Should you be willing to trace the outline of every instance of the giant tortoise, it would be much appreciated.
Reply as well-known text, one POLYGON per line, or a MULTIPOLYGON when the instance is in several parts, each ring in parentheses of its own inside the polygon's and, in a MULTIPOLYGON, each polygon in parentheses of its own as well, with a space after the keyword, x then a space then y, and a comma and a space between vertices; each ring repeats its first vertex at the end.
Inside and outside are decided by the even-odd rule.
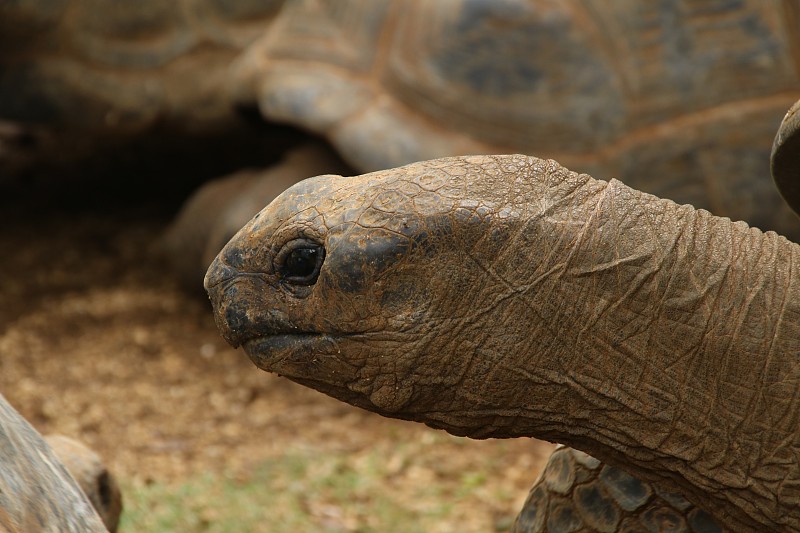
POLYGON ((760 175, 750 148, 758 146, 763 118, 797 96, 796 25, 797 7, 793 2, 752 4, 725 1, 690 4, 660 3, 657 8, 626 2, 464 2, 401 4, 385 3, 290 3, 274 28, 242 61, 230 83, 242 104, 258 104, 268 120, 285 120, 325 134, 351 162, 367 169, 452 153, 523 151, 556 157, 573 167, 628 180, 641 176, 656 176, 652 191, 789 233, 790 229, 774 198, 748 178, 760 175), (569 92, 571 86, 580 89, 573 107, 554 98, 569 92), (543 64, 526 65, 531 46, 544 52, 543 64), (553 124, 557 115, 575 119, 565 125, 553 124), (699 189, 711 191, 704 199, 687 193, 699 189), (542 124, 537 134, 526 131, 529 124, 542 124), (704 178, 715 175, 730 178, 730 183, 704 178), (718 152, 721 143, 730 143, 727 151, 718 152), (664 92, 661 83, 678 92, 664 92), (545 115, 529 121, 538 110, 545 115), (699 179, 681 181, 692 174, 699 179))
MULTIPOLYGON (((744 2, 728 1, 640 3, 600 0, 557 2, 538 0, 404 2, 385 0, 342 0, 333 3, 288 1, 263 36, 245 52, 232 69, 228 85, 242 107, 258 106, 267 121, 290 123, 324 136, 356 170, 369 171, 447 155, 522 152, 553 158, 572 168, 605 178, 615 177, 636 188, 793 237, 800 236, 798 225, 770 183, 767 163, 772 136, 786 108, 800 96, 800 12, 797 2, 744 2)), ((170 248, 175 264, 200 253, 186 253, 183 246, 170 248)), ((198 232, 172 233, 172 242, 187 242, 198 232)), ((214 212, 205 212, 188 226, 201 227, 214 212)), ((238 219, 242 225, 257 211, 240 210, 238 219)), ((212 238, 205 248, 222 244, 212 238)), ((293 173, 283 165, 277 172, 293 173)))
MULTIPOLYGON (((781 236, 629 188, 617 180, 601 181, 568 170, 557 163, 520 155, 447 157, 356 177, 320 176, 295 184, 253 218, 222 250, 205 277, 217 324, 228 343, 243 347, 255 365, 354 405, 388 416, 422 422, 450 433, 477 438, 535 437, 563 443, 596 457, 558 451, 519 517, 516 531, 656 531, 669 525, 675 530, 720 531, 704 511, 732 531, 800 531, 800 403, 800 247, 781 236)), ((796 150, 800 131, 795 115, 789 114, 776 140, 772 164, 782 190, 796 209, 800 163, 796 150)))
POLYGON ((787 234, 796 231, 790 216, 768 182, 769 141, 785 109, 800 96, 800 8, 796 2, 722 0, 645 2, 598 0, 423 0, 251 1, 193 0, 175 3, 111 3, 92 0, 23 0, 0 5, 0 118, 20 124, 60 125, 68 141, 81 136, 68 133, 78 124, 105 134, 148 131, 166 124, 207 129, 231 119, 233 106, 257 106, 268 122, 286 122, 324 135, 357 170, 370 171, 436 157, 480 153, 535 153, 603 178, 617 177, 630 186, 787 234))
POLYGON ((617 178, 632 187, 789 235, 800 235, 794 220, 770 184, 768 162, 771 140, 786 109, 800 97, 800 4, 793 1, 767 0, 762 2, 722 0, 639 2, 632 0, 436 0, 350 0, 328 1, 288 1, 263 37, 248 48, 233 68, 230 85, 242 105, 257 105, 266 119, 291 123, 325 136, 354 168, 366 172, 444 156, 469 154, 534 153, 600 178, 617 178))
MULTIPOLYGON (((160 165, 194 145, 193 158, 184 158, 183 164, 210 155, 219 160, 232 157, 269 161, 269 157, 245 155, 247 151, 270 151, 270 147, 284 142, 270 135, 265 143, 239 116, 226 89, 229 63, 253 40, 269 30, 270 23, 282 6, 282 0, 213 0, 110 2, 99 0, 22 0, 0 3, 0 182, 35 169, 58 169, 57 175, 63 179, 63 168, 91 158, 110 161, 101 168, 120 167, 119 160, 136 161, 142 156, 161 157, 160 165), (199 141, 212 144, 206 150, 198 149, 199 141)), ((88 172, 85 164, 77 173, 80 177, 88 172)))
POLYGON ((107 2, 95 0, 22 0, 0 4, 0 118, 24 124, 35 124, 110 134, 145 130, 161 123, 179 123, 182 129, 210 128, 222 121, 230 120, 232 107, 224 89, 227 79, 227 67, 236 55, 269 28, 270 22, 281 7, 282 0, 191 0, 184 2, 107 2))

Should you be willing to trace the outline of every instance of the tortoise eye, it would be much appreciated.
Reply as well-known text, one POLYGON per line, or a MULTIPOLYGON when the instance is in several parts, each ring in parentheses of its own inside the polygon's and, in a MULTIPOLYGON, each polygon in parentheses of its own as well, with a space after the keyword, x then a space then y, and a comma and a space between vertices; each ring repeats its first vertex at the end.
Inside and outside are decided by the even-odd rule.
POLYGON ((276 258, 277 271, 283 280, 296 285, 312 285, 317 281, 324 258, 325 251, 322 246, 314 242, 303 239, 297 239, 286 244, 276 258))

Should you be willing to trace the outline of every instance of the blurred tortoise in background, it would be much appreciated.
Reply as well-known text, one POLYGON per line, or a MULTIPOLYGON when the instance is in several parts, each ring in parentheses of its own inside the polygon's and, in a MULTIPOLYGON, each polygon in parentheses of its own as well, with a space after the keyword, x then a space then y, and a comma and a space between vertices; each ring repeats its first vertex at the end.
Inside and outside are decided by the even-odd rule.
POLYGON ((257 37, 269 30, 270 23, 281 7, 283 0, 208 0, 113 2, 98 0, 23 0, 0 3, 0 181, 48 162, 55 170, 90 156, 100 158, 105 152, 125 146, 165 160, 175 156, 182 139, 195 143, 196 150, 203 140, 213 139, 211 146, 194 154, 196 160, 213 151, 219 160, 238 148, 228 137, 243 145, 241 149, 270 151, 270 144, 249 138, 257 135, 238 116, 227 90, 229 65, 234 58, 257 37), (165 145, 167 149, 151 155, 133 142, 165 145))
MULTIPOLYGON (((797 457, 800 452, 800 364, 800 248, 784 237, 631 189, 616 180, 604 182, 533 157, 509 155, 444 158, 354 177, 318 176, 294 185, 253 218, 224 248, 209 269, 205 282, 221 333, 232 346, 242 346, 256 366, 380 415, 421 422, 457 435, 479 438, 537 437, 574 446, 603 460, 569 449, 556 450, 515 524, 516 533, 547 531, 722 531, 800 531, 797 457)), ((800 200, 786 184, 800 180, 797 116, 789 112, 776 139, 772 166, 784 194, 796 209, 800 200)))
POLYGON ((266 32, 282 4, 282 0, 188 0, 176 2, 107 2, 100 0, 19 0, 0 3, 0 118, 25 124, 38 124, 109 135, 146 130, 162 123, 173 123, 186 130, 218 128, 220 123, 231 120, 232 106, 225 89, 230 62, 256 38, 266 32))
MULTIPOLYGON (((343 0, 335 2, 288 1, 259 40, 247 48, 231 69, 230 90, 243 108, 257 106, 266 121, 295 125, 324 137, 356 171, 366 172, 444 156, 489 153, 525 153, 557 160, 568 167, 601 178, 615 177, 638 189, 797 238, 800 234, 796 220, 772 186, 767 165, 772 137, 786 109, 800 96, 800 3, 789 1, 744 2, 733 0, 645 2, 600 0, 407 1, 343 0)), ((241 215, 242 222, 256 210, 241 215)))
POLYGON ((770 183, 767 163, 772 139, 785 110, 800 96, 800 4, 793 1, 744 2, 736 0, 643 2, 608 0, 398 1, 348 0, 334 2, 296 1, 286 5, 260 40, 249 47, 235 66, 230 83, 239 103, 258 106, 266 120, 290 123, 324 136, 355 169, 366 172, 449 155, 521 153, 556 159, 567 167, 603 178, 616 177, 632 187, 786 234, 800 235, 792 217, 770 183))
POLYGON ((47 532, 82 533, 116 531, 122 508, 121 495, 115 480, 95 453, 82 444, 70 438, 58 435, 48 436, 45 440, 0 394, 0 533, 35 533, 47 532))
MULTIPOLYGON (((167 132, 217 131, 238 122, 233 108, 258 108, 266 122, 291 124, 325 137, 354 169, 363 172, 444 156, 480 153, 524 153, 554 158, 571 168, 602 178, 616 177, 633 187, 786 234, 796 231, 792 218, 768 182, 767 160, 771 138, 786 108, 800 96, 800 5, 790 0, 744 2, 737 0, 670 1, 654 3, 602 0, 463 0, 417 1, 361 0, 316 1, 188 0, 164 4, 99 2, 95 0, 21 0, 0 5, 0 118, 6 138, 26 146, 26 127, 56 128, 65 144, 82 139, 138 136, 157 138, 167 132)), ((277 133, 270 142, 251 145, 250 150, 285 150, 277 133)), ((198 147, 196 157, 225 154, 226 149, 198 147)), ((6 146, 7 159, 13 158, 14 146, 6 146)))

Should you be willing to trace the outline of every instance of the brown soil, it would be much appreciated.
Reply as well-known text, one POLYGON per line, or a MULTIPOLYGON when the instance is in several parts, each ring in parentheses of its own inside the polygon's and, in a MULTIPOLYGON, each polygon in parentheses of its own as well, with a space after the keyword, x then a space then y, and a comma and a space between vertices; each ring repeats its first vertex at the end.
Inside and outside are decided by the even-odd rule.
MULTIPOLYGON (((1 210, 0 313, 0 391, 42 433, 61 433, 79 438, 104 456, 124 484, 174 483, 199 472, 240 471, 297 447, 357 453, 372 446, 390 446, 399 439, 410 442, 434 431, 419 425, 389 420, 356 409, 256 369, 242 352, 230 349, 216 332, 207 300, 184 294, 149 252, 168 216, 142 207, 38 214, 24 206, 1 210)), ((439 450, 451 473, 493 455, 498 466, 492 483, 504 486, 522 501, 549 449, 546 445, 523 439, 498 445, 497 441, 476 442, 439 450)), ((510 510, 488 509, 499 514, 510 510)))

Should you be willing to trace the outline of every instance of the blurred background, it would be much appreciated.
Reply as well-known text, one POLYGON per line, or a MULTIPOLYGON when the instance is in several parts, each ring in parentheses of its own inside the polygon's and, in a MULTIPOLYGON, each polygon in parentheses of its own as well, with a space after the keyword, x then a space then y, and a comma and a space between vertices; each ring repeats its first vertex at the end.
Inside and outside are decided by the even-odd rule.
POLYGON ((507 530, 552 447, 534 440, 473 441, 365 413, 256 369, 241 351, 230 350, 218 335, 201 284, 206 265, 237 228, 293 181, 324 173, 350 175, 448 155, 519 152, 551 159, 600 179, 617 178, 634 187, 797 239, 800 226, 774 189, 769 176, 769 148, 785 111, 800 97, 800 5, 794 0, 526 0, 342 0, 332 1, 202 0, 119 2, 104 0, 0 0, 0 313, 0 391, 42 433, 58 432, 80 439, 100 453, 119 476, 126 502, 121 531, 427 531, 433 532, 507 530))

